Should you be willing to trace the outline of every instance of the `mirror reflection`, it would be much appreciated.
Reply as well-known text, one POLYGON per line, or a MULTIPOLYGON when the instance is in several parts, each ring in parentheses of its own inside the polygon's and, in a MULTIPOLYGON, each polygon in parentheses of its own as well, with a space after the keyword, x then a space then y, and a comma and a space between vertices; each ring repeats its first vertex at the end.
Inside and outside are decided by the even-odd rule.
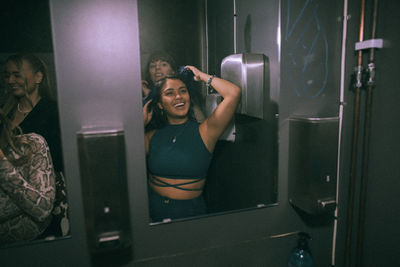
MULTIPOLYGON (((153 89, 154 97, 144 105, 143 109, 146 126, 153 122, 153 128, 146 131, 145 138, 149 183, 149 200, 150 216, 153 221, 159 221, 167 218, 172 219, 203 215, 207 213, 205 201, 202 195, 208 170, 216 143, 232 119, 241 95, 241 89, 233 83, 200 71, 195 66, 185 66, 182 71, 176 75, 168 75, 157 81, 153 89), (217 91, 223 98, 212 114, 199 124, 195 118, 191 101, 191 91, 196 89, 190 82, 203 82, 217 91), (185 79, 184 72, 189 78, 185 79)), ((156 66, 154 72, 158 71, 156 66)))
POLYGON ((26 9, 30 4, 25 1, 17 1, 7 7, 6 18, 7 24, 2 24, 5 35, 10 37, 0 45, 0 66, 2 70, 0 120, 0 246, 24 244, 28 241, 53 240, 57 238, 68 236, 70 232, 69 224, 67 196, 63 165, 59 119, 53 63, 48 5, 43 1, 31 8, 38 12, 28 15, 20 13, 20 7, 26 9), (22 26, 19 31, 14 30, 14 20, 23 21, 22 25, 34 24, 42 34, 37 34, 35 26, 29 30, 22 26))
MULTIPOLYGON (((265 55, 266 51, 262 50, 252 53, 251 48, 252 34, 248 21, 251 11, 243 23, 244 32, 246 43, 242 53, 234 53, 233 34, 226 29, 233 25, 233 3, 225 1, 174 1, 172 5, 159 0, 146 1, 140 0, 138 6, 142 69, 142 87, 144 112, 148 177, 149 207, 150 221, 155 224, 264 207, 277 204, 278 129, 277 76, 272 76, 277 69, 279 49, 275 47, 271 48, 271 55, 265 55), (237 94, 236 90, 240 90, 238 99, 232 100, 231 96, 237 94)), ((277 15, 273 24, 278 25, 277 15)))

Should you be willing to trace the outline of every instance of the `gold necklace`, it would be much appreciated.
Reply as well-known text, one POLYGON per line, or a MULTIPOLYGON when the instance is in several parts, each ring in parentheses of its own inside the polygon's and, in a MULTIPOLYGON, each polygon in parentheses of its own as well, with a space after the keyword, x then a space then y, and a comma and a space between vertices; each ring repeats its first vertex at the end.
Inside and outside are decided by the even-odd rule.
POLYGON ((187 127, 188 123, 188 120, 186 121, 182 124, 178 125, 174 125, 176 126, 180 126, 179 128, 180 131, 173 136, 172 143, 174 143, 175 144, 177 140, 178 137, 183 134, 183 133, 187 127))
POLYGON ((20 108, 20 104, 18 102, 17 106, 17 110, 22 114, 24 115, 22 116, 26 116, 30 111, 25 112, 20 108))

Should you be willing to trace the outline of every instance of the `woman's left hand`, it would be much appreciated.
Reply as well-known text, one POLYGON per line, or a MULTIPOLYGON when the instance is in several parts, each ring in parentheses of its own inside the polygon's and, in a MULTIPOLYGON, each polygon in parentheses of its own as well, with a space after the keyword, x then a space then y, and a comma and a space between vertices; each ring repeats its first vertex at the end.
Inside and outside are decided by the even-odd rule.
POLYGON ((145 99, 150 93, 150 90, 148 82, 144 80, 142 80, 142 95, 145 99))
POLYGON ((149 104, 153 101, 151 100, 147 102, 143 107, 143 116, 144 126, 148 126, 147 125, 150 121, 152 118, 153 112, 152 108, 149 112, 149 104))
POLYGON ((187 65, 189 66, 185 66, 185 68, 191 70, 194 76, 194 80, 197 81, 202 81, 201 77, 206 73, 201 72, 200 70, 193 66, 187 65))

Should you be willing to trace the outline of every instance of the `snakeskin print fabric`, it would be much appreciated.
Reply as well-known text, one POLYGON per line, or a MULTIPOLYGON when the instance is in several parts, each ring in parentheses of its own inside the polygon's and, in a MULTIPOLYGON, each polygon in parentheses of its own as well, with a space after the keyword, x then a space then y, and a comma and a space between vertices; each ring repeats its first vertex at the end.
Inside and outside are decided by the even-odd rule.
MULTIPOLYGON (((21 241, 33 240, 43 232, 49 224, 52 218, 51 214, 55 197, 55 175, 49 149, 46 142, 42 136, 33 133, 21 136, 21 138, 25 138, 32 147, 32 155, 30 159, 27 163, 20 166, 15 166, 6 159, 0 160, 0 245, 21 241)), ((2 151, 9 157, 18 158, 17 153, 10 151, 2 151)), ((26 151, 28 145, 24 144, 21 148, 22 152, 26 151)))

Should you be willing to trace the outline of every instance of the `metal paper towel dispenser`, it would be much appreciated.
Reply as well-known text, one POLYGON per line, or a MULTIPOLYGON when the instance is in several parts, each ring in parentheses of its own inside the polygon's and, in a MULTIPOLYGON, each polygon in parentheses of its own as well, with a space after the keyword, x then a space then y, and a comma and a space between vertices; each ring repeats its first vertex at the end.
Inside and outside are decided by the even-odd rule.
POLYGON ((263 119, 265 118, 265 112, 266 106, 270 99, 269 94, 269 65, 268 58, 263 54, 246 53, 242 54, 234 54, 226 57, 222 60, 221 67, 221 77, 232 82, 242 88, 242 93, 241 100, 237 109, 237 113, 263 119))
POLYGON ((85 220, 88 246, 93 262, 101 262, 105 259, 116 261, 117 259, 129 261, 132 247, 132 240, 131 233, 126 164, 124 130, 119 128, 97 127, 93 127, 80 130, 77 134, 77 138, 83 202, 84 201, 85 220))
MULTIPOLYGON (((263 54, 244 53, 229 55, 223 59, 221 65, 221 78, 229 81, 239 86, 242 90, 241 100, 238 106, 236 113, 242 114, 261 119, 265 119, 268 115, 269 109, 268 104, 270 103, 269 88, 269 62, 267 57, 263 54)), ((206 109, 209 116, 221 100, 221 98, 215 90, 207 90, 206 109)), ((231 141, 235 141, 235 124, 233 120, 220 139, 231 141)))
POLYGON ((294 206, 309 214, 314 215, 329 212, 334 210, 336 206, 336 181, 338 146, 338 132, 339 122, 338 117, 315 118, 309 117, 291 117, 289 120, 289 174, 288 181, 289 189, 288 191, 290 203, 294 206))

